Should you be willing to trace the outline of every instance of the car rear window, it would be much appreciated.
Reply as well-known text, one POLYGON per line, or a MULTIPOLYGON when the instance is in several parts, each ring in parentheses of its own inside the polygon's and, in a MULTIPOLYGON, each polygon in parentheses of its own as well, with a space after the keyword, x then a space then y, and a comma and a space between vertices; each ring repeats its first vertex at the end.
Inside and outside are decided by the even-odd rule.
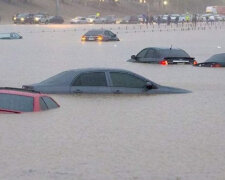
POLYGON ((33 97, 24 96, 11 94, 0 93, 0 108, 2 109, 18 111, 23 112, 32 112, 33 110, 33 106, 34 102, 33 97))
POLYGON ((211 57, 207 60, 205 61, 208 62, 225 62, 225 53, 223 54, 217 54, 211 57))
POLYGON ((184 50, 176 49, 170 49, 172 50, 168 49, 162 49, 158 51, 161 57, 190 57, 184 50))
POLYGON ((99 31, 101 30, 97 31, 89 31, 84 35, 89 36, 96 36, 104 33, 104 31, 99 31))

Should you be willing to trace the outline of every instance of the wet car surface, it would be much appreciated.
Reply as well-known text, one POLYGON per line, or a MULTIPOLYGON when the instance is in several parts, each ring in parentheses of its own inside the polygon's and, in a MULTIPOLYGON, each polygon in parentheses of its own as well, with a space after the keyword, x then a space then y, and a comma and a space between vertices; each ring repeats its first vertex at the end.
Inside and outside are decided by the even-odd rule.
POLYGON ((12 32, 10 33, 0 33, 0 39, 22 39, 23 38, 20 34, 12 32))
POLYGON ((217 54, 212 56, 204 62, 196 64, 196 66, 201 67, 225 67, 225 53, 220 53, 222 54, 217 54))
POLYGON ((150 47, 142 50, 136 55, 132 55, 131 57, 132 58, 128 60, 129 62, 146 63, 152 63, 164 65, 173 64, 192 64, 192 65, 197 63, 197 61, 195 61, 195 58, 190 57, 190 55, 185 52, 185 51, 181 49, 167 48, 150 47))
POLYGON ((38 93, 40 92, 31 91, 23 89, 14 88, 2 87, 4 88, 0 88, 0 113, 14 113, 31 112, 35 112, 53 109, 59 107, 59 105, 50 97, 46 95, 42 94, 38 93))
POLYGON ((115 34, 112 32, 108 30, 100 29, 95 29, 91 30, 86 33, 81 37, 81 41, 119 41, 119 39, 116 34, 115 34))
POLYGON ((190 91, 182 89, 163 86, 157 84, 139 75, 129 71, 120 69, 94 68, 90 69, 78 69, 66 71, 56 75, 42 82, 36 84, 30 85, 24 85, 23 88, 25 89, 39 91, 43 93, 64 94, 82 93, 107 94, 113 93, 116 94, 168 94, 185 93, 189 93, 190 91))

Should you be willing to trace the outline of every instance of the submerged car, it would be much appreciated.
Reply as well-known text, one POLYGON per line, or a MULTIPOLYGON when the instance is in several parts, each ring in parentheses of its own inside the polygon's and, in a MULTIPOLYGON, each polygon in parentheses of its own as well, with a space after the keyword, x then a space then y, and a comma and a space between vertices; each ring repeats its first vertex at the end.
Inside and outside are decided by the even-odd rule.
POLYGON ((43 93, 65 94, 82 93, 98 93, 105 94, 103 93, 126 94, 160 94, 183 93, 189 93, 189 91, 182 89, 170 87, 162 86, 151 81, 135 73, 126 70, 120 69, 91 68, 87 69, 76 69, 67 71, 60 73, 41 82, 36 84, 28 85, 24 85, 23 88, 25 89, 39 91, 43 93))
POLYGON ((204 62, 203 63, 199 63, 194 66, 203 67, 225 67, 225 53, 220 53, 222 54, 216 54, 212 56, 204 62))
POLYGON ((102 29, 93 29, 95 30, 91 30, 87 32, 87 33, 82 36, 81 41, 119 41, 119 39, 116 34, 115 34, 112 32, 108 30, 102 29))
POLYGON ((198 63, 197 62, 195 59, 195 58, 189 56, 184 50, 180 49, 169 48, 165 48, 149 47, 150 48, 146 48, 141 51, 136 55, 132 55, 131 57, 132 58, 128 60, 129 62, 146 63, 152 63, 164 65, 173 64, 190 64, 194 65, 198 63))
POLYGON ((42 94, 38 92, 31 91, 23 89, 5 87, 4 88, 0 88, 0 113, 14 113, 31 112, 35 112, 47 110, 55 108, 58 108, 59 106, 56 101, 55 101, 50 97, 47 95, 42 94))
POLYGON ((13 32, 9 33, 0 33, 0 39, 22 39, 23 38, 20 34, 13 32))

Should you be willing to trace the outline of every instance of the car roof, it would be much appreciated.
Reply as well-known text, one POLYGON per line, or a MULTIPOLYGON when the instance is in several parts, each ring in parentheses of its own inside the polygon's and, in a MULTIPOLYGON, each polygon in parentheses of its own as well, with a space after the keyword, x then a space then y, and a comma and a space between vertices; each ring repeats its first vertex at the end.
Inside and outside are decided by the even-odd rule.
POLYGON ((2 87, 4 88, 0 88, 0 93, 8 94, 17 95, 25 96, 34 97, 39 97, 45 95, 38 92, 30 91, 23 89, 16 88, 12 88, 4 87, 6 88, 2 87))
POLYGON ((148 47, 144 49, 149 49, 152 48, 150 49, 161 50, 183 50, 179 48, 177 48, 163 47, 148 47))
POLYGON ((66 71, 69 72, 79 73, 83 72, 98 71, 119 71, 128 72, 132 72, 127 70, 122 69, 112 68, 82 68, 80 69, 73 69, 66 71))

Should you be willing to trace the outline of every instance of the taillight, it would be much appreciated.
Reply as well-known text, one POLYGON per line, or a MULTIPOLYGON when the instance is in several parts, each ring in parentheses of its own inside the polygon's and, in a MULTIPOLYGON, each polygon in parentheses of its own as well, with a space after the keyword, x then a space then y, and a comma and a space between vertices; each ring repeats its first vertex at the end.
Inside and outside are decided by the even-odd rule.
POLYGON ((222 65, 220 64, 214 63, 216 64, 212 64, 211 67, 222 67, 222 65))
POLYGON ((194 60, 193 65, 197 65, 198 64, 196 60, 194 60))
POLYGON ((165 66, 166 65, 168 65, 168 61, 167 60, 163 60, 158 63, 165 66))
POLYGON ((104 40, 103 39, 103 36, 99 35, 98 37, 97 35, 97 40, 100 41, 104 40))
POLYGON ((85 41, 86 40, 86 36, 83 35, 81 39, 81 41, 85 41))

